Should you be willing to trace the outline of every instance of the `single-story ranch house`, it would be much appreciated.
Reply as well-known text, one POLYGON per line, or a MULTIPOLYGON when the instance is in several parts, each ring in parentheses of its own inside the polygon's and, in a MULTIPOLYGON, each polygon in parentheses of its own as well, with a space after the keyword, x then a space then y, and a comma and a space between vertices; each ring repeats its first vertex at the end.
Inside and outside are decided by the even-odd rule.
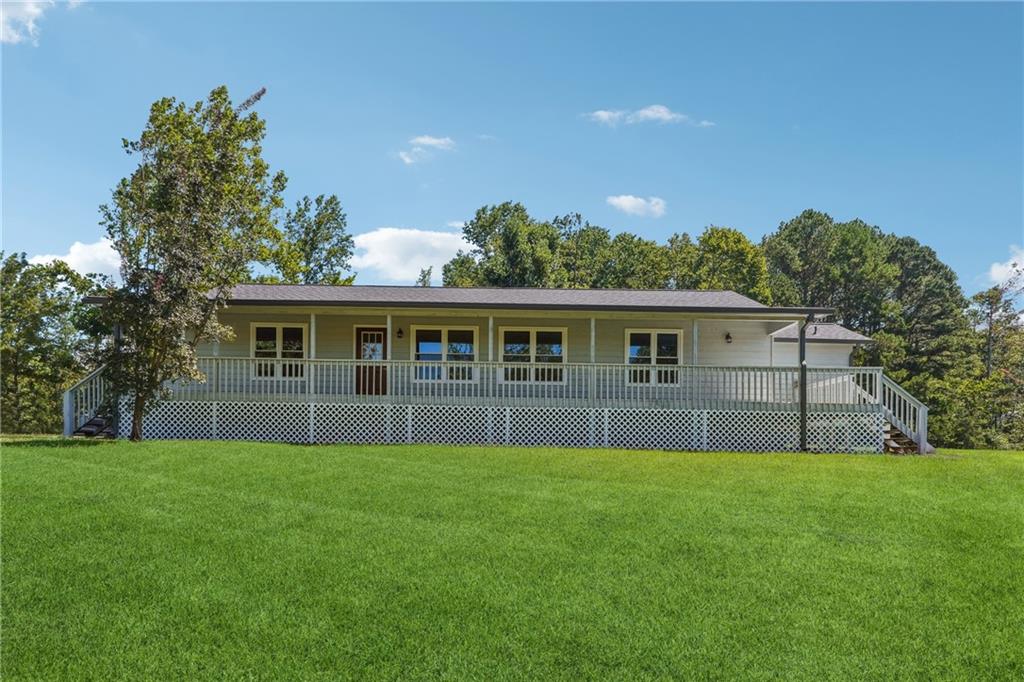
MULTIPOLYGON (((873 367, 851 367, 851 351, 871 339, 823 320, 831 311, 819 308, 769 307, 732 291, 531 289, 247 284, 238 286, 218 319, 234 328, 235 339, 199 349, 206 382, 173 385, 170 399, 159 403, 144 421, 145 437, 373 443, 427 442, 714 450, 874 451, 927 448, 927 408, 873 367)), ((70 434, 93 422, 106 397, 101 368, 70 390, 65 399, 65 433, 70 434)), ((131 424, 120 422, 119 433, 126 436, 131 424)))

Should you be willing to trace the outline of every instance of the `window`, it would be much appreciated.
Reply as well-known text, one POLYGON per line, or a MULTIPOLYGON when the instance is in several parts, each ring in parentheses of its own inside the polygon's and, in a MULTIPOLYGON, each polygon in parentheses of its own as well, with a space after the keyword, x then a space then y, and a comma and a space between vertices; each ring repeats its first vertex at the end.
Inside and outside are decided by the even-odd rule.
POLYGON ((679 380, 679 369, 669 369, 663 366, 677 366, 681 363, 682 332, 677 330, 643 329, 627 329, 626 334, 626 363, 632 367, 628 371, 628 382, 634 383, 676 384, 679 380))
POLYGON ((470 363, 476 361, 477 327, 421 327, 413 326, 411 330, 413 359, 419 362, 436 364, 416 368, 415 379, 419 381, 471 381, 475 379, 473 366, 459 364, 444 366, 440 363, 470 363))
POLYGON ((295 325, 271 323, 253 323, 251 327, 252 349, 252 358, 266 360, 255 363, 254 376, 262 377, 303 378, 304 369, 302 361, 306 356, 306 339, 307 329, 305 325, 295 325))
POLYGON ((500 331, 502 362, 532 364, 534 367, 505 367, 502 376, 505 381, 563 382, 565 378, 563 365, 566 361, 566 348, 567 330, 563 328, 502 328, 500 331))

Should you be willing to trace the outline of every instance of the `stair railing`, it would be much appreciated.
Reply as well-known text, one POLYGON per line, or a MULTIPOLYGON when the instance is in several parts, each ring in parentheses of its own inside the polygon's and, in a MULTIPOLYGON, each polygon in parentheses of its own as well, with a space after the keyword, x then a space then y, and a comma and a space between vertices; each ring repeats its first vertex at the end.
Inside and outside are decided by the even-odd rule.
POLYGON ((63 430, 64 436, 70 436, 78 429, 96 416, 106 401, 108 390, 108 382, 104 375, 105 366, 101 366, 76 383, 65 392, 63 398, 63 430))
POLYGON ((885 416, 890 423, 915 442, 919 452, 924 453, 928 448, 927 436, 928 426, 928 410, 927 406, 889 378, 883 375, 882 380, 882 403, 885 416))

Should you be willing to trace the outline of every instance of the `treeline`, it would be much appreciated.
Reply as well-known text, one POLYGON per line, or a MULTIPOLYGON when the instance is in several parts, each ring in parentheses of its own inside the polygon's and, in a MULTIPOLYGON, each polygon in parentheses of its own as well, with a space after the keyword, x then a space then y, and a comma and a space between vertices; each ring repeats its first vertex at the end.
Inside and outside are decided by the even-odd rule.
MULTIPOLYGON (((231 330, 217 322, 216 310, 226 304, 232 285, 256 279, 311 284, 348 284, 353 243, 337 196, 304 197, 287 211, 281 197, 288 180, 282 172, 272 173, 261 154, 266 125, 253 109, 266 92, 262 89, 235 107, 223 86, 191 105, 166 97, 154 103, 144 132, 123 147, 139 161, 136 169, 116 185, 109 203, 101 206, 102 224, 121 262, 121 283, 75 273, 65 263, 30 264, 22 253, 3 257, 0 287, 0 407, 3 432, 59 432, 62 394, 73 382, 103 362, 117 394, 133 396, 132 434, 141 437, 142 414, 163 395, 167 382, 197 378, 196 345, 229 337, 231 330), (85 295, 102 291, 109 299, 102 311, 83 303, 85 295), (110 328, 125 332, 116 350, 109 347, 110 328)), ((837 321, 876 339, 856 357, 858 363, 879 365, 932 408, 931 439, 935 445, 979 447, 1024 446, 1024 327, 1016 301, 1024 283, 1020 268, 1006 282, 966 298, 952 271, 926 246, 859 221, 838 222, 821 212, 804 211, 756 244, 732 227, 710 227, 695 238, 680 232, 663 243, 589 224, 578 213, 538 221, 519 203, 482 207, 462 230, 471 247, 443 266, 443 282, 448 286, 732 289, 768 304, 829 306, 837 310, 837 321)), ((422 272, 418 284, 429 284, 432 272, 422 272)))
POLYGON ((756 245, 734 228, 711 226, 695 238, 680 232, 660 243, 629 233, 616 233, 571 214, 544 221, 533 218, 519 202, 482 207, 462 230, 473 249, 460 253, 443 267, 444 285, 514 287, 732 289, 766 304, 834 307, 836 322, 872 337, 875 343, 859 351, 855 360, 861 365, 878 365, 931 407, 931 440, 938 445, 970 447, 1020 447, 1024 442, 1024 325, 1016 301, 1024 286, 1020 265, 1010 280, 967 298, 959 285, 955 273, 927 246, 910 237, 900 237, 858 220, 837 223, 830 215, 810 209, 785 222, 756 245))

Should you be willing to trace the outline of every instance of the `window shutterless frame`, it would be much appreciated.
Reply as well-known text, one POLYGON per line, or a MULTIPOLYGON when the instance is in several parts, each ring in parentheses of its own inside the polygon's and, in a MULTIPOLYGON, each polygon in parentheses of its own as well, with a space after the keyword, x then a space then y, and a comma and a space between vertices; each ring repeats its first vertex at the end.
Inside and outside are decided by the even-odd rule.
POLYGON ((409 334, 410 338, 410 359, 423 365, 414 367, 413 382, 445 382, 470 383, 479 380, 477 367, 459 364, 452 366, 446 363, 475 363, 479 356, 479 330, 478 326, 418 325, 411 325, 409 334), (418 352, 418 332, 437 333, 438 352, 418 352), (468 332, 472 334, 471 349, 469 353, 452 351, 452 344, 460 343, 455 337, 460 336, 460 332, 468 332), (420 357, 426 355, 432 357, 420 357))
POLYGON ((631 366, 626 370, 626 383, 631 384, 647 384, 664 385, 679 384, 680 374, 678 367, 682 364, 683 340, 683 330, 659 328, 627 328, 625 332, 624 347, 624 363, 631 366))
POLYGON ((264 362, 253 362, 253 379, 293 379, 300 380, 304 378, 304 361, 307 357, 308 349, 308 325, 303 323, 269 322, 250 322, 250 357, 264 362), (294 330, 300 330, 300 347, 296 348, 294 330), (269 342, 273 336, 273 347, 258 347, 269 342), (267 330, 272 330, 272 334, 266 334, 267 330), (258 340, 258 335, 266 338, 258 340), (285 348, 286 342, 290 347, 285 348))
POLYGON ((499 326, 498 331, 498 347, 499 361, 503 363, 503 369, 498 374, 498 383, 548 383, 565 384, 567 380, 565 365, 568 361, 567 355, 568 345, 568 327, 499 326), (554 338, 546 339, 550 334, 558 334, 559 353, 539 353, 543 347, 556 345, 554 338), (509 333, 518 335, 519 340, 506 345, 506 337, 509 333), (507 345, 518 346, 517 352, 507 353, 507 345), (521 362, 527 366, 521 369, 510 365, 515 362, 521 362))

